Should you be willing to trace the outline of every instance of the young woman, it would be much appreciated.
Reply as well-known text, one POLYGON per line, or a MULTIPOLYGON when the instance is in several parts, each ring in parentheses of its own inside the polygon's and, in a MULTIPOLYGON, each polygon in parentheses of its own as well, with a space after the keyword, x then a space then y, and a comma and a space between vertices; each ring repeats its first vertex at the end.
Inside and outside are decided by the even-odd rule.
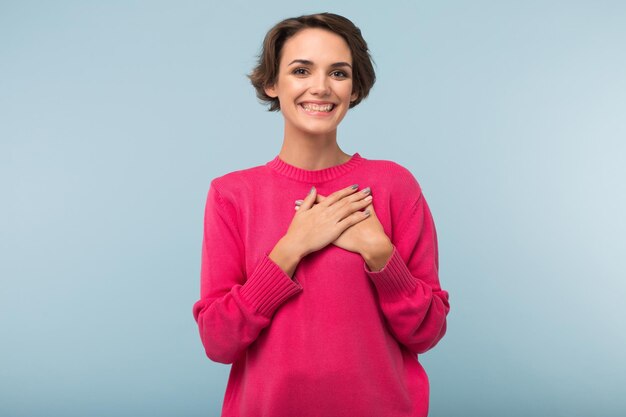
POLYGON ((201 270, 201 296, 192 309, 207 356, 214 361, 232 365, 221 416, 236 417, 366 417, 427 416, 430 385, 417 356, 433 347, 445 335, 449 294, 439 284, 437 237, 431 213, 417 181, 407 169, 393 161, 368 159, 357 153, 345 154, 337 143, 337 127, 348 111, 366 97, 376 78, 366 43, 352 21, 334 14, 324 13, 282 20, 267 33, 257 66, 250 77, 259 97, 284 116, 284 134, 281 152, 266 164, 226 174, 211 181, 206 204, 201 270))

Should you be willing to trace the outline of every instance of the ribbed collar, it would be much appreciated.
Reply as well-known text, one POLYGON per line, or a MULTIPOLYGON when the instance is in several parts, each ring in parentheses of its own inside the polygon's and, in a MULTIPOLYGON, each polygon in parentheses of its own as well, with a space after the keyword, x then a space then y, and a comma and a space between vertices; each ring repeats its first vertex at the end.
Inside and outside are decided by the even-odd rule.
POLYGON ((277 156, 266 164, 266 166, 274 170, 280 174, 302 182, 317 183, 331 180, 340 176, 352 170, 360 164, 364 160, 357 151, 351 157, 348 161, 338 165, 318 170, 307 170, 288 164, 277 156))

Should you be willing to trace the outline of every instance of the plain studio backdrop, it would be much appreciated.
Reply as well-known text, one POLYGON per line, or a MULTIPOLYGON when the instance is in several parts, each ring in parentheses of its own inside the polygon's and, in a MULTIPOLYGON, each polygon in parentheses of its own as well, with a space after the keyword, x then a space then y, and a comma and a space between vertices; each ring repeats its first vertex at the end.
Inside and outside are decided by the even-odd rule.
POLYGON ((198 297, 203 210, 210 179, 231 171, 263 164, 278 154, 282 140, 282 117, 261 107, 247 78, 267 29, 283 18, 326 10, 347 16, 360 27, 375 59, 378 79, 369 98, 348 113, 337 134, 340 147, 350 154, 358 152, 367 159, 391 159, 412 170, 431 206, 439 235, 441 284, 451 295, 447 335, 435 349, 419 356, 431 380, 431 416, 617 416, 626 414, 625 332, 626 250, 626 3, 619 1, 434 1, 356 2, 127 1, 0 1, 0 279, 0 416, 218 416, 230 367, 206 359, 191 308, 198 297))

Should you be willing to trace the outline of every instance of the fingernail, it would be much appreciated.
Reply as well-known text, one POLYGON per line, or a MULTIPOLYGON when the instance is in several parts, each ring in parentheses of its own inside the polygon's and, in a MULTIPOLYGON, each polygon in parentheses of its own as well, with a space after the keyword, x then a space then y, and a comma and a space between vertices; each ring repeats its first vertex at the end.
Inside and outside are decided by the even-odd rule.
POLYGON ((296 199, 295 204, 299 206, 299 205, 303 204, 304 201, 302 200, 297 200, 296 199))
POLYGON ((371 191, 370 187, 366 187, 366 188, 361 191, 365 194, 367 194, 371 191))
POLYGON ((312 186, 308 194, 311 194, 315 188, 316 187, 312 186))
POLYGON ((370 213, 369 209, 368 209, 364 211, 365 216, 366 215, 370 215, 370 213))
POLYGON ((350 187, 353 189, 357 189, 358 188, 358 184, 355 184, 350 187))

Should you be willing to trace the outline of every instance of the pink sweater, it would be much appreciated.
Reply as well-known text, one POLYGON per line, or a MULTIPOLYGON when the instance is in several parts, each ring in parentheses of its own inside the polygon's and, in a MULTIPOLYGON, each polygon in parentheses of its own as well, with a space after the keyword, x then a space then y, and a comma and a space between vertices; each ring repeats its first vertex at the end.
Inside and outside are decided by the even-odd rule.
POLYGON ((366 159, 355 153, 350 160, 340 165, 320 170, 305 170, 288 164, 277 157, 264 165, 229 173, 214 179, 210 185, 205 211, 201 269, 201 294, 192 311, 207 355, 213 361, 232 364, 222 410, 222 417, 416 417, 428 415, 429 380, 417 356, 432 348, 445 335, 447 314, 449 310, 448 293, 441 289, 438 276, 438 252, 436 231, 431 213, 417 181, 405 167, 391 161, 366 159), (374 209, 395 249, 384 268, 377 272, 370 271, 361 256, 331 244, 303 258, 291 278, 267 256, 286 231, 295 213, 294 200, 305 198, 312 185, 324 196, 355 183, 372 189, 374 209))

